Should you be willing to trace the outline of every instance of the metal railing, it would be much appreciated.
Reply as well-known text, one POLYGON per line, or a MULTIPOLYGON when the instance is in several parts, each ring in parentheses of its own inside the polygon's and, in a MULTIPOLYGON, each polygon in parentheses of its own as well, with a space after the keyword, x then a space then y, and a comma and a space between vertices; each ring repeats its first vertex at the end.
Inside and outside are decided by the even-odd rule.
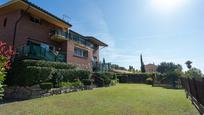
POLYGON ((69 36, 68 31, 64 32, 63 30, 59 29, 55 29, 51 31, 51 36, 59 36, 64 39, 68 39, 69 36))
POLYGON ((56 54, 52 51, 48 49, 44 48, 40 46, 34 45, 24 45, 24 46, 17 48, 16 50, 17 54, 16 52, 16 58, 26 58, 33 59, 46 60, 51 61, 66 62, 66 56, 63 54, 56 54))

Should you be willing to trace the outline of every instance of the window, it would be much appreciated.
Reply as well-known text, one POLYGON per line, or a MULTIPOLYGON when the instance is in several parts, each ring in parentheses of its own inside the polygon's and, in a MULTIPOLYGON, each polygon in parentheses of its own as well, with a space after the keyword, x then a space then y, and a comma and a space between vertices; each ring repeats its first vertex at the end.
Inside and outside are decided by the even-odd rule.
POLYGON ((88 52, 89 51, 78 48, 75 47, 74 50, 74 54, 75 56, 84 57, 88 57, 88 52))
POLYGON ((4 27, 6 27, 7 23, 7 18, 5 18, 3 24, 4 27))
POLYGON ((93 44, 88 41, 84 39, 84 37, 79 35, 70 33, 69 36, 70 34, 70 39, 76 42, 84 45, 88 47, 93 48, 93 44))
POLYGON ((35 23, 41 24, 41 20, 39 18, 31 17, 30 20, 35 23))

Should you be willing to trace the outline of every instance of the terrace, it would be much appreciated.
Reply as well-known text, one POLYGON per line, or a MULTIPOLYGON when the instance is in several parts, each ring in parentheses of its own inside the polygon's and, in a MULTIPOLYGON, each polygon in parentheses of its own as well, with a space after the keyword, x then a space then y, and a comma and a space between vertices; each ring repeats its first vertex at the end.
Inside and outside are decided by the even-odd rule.
POLYGON ((16 58, 19 59, 24 58, 31 59, 46 60, 51 61, 62 62, 66 62, 66 57, 65 53, 59 52, 57 53, 56 51, 56 53, 50 50, 37 45, 35 45, 29 44, 31 45, 26 45, 22 47, 18 48, 17 49, 17 54, 16 58))

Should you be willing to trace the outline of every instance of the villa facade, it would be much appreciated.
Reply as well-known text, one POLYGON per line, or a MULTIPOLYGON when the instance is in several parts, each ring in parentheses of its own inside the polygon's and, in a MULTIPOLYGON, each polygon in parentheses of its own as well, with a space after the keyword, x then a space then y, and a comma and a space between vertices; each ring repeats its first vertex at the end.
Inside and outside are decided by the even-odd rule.
POLYGON ((145 65, 145 71, 151 73, 153 73, 157 71, 157 65, 153 64, 149 64, 145 65))
POLYGON ((93 63, 99 63, 99 47, 107 47, 108 45, 99 40, 94 37, 90 36, 84 36, 72 30, 71 29, 72 25, 65 21, 57 17, 45 10, 26 0, 14 0, 0 6, 0 40, 4 41, 9 45, 13 46, 16 53, 15 59, 32 59, 43 60, 64 62, 76 65, 81 68, 88 69, 92 69, 93 63))

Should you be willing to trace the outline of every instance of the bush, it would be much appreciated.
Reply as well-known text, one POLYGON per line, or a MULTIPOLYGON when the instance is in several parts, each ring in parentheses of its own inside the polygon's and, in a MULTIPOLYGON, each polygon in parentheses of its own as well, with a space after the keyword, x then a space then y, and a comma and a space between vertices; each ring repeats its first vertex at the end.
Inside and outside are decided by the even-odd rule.
POLYGON ((92 78, 91 77, 91 72, 86 70, 75 70, 77 71, 76 74, 77 78, 79 78, 79 80, 88 79, 92 78))
POLYGON ((117 80, 114 78, 117 78, 115 74, 110 72, 100 73, 101 72, 97 73, 93 73, 93 76, 92 76, 96 85, 100 87, 107 86, 109 86, 111 84, 111 80, 115 80, 113 79, 117 80))
POLYGON ((111 80, 111 85, 113 86, 117 84, 118 82, 118 80, 111 80))
POLYGON ((84 84, 79 80, 77 80, 71 83, 73 87, 74 85, 75 87, 78 86, 82 86, 84 84))
POLYGON ((15 62, 16 65, 14 66, 29 66, 44 67, 51 67, 57 69, 75 69, 76 67, 76 66, 69 64, 61 62, 54 62, 50 61, 36 60, 21 60, 23 61, 19 61, 15 62))
POLYGON ((6 76, 6 70, 9 70, 10 68, 11 63, 10 61, 12 57, 14 54, 14 53, 11 46, 7 47, 6 43, 5 43, 1 41, 0 42, 0 99, 2 99, 4 91, 3 86, 4 81, 6 76))
POLYGON ((58 71, 62 72, 61 73, 63 77, 63 81, 68 82, 72 82, 77 79, 81 80, 86 79, 90 79, 91 72, 86 70, 65 70, 63 69, 58 71))
MULTIPOLYGON (((59 68, 58 66, 59 63, 55 62, 37 61, 29 60, 31 61, 27 60, 26 61, 22 61, 14 63, 12 70, 9 73, 8 79, 6 81, 7 84, 10 85, 29 86, 36 85, 34 84, 39 84, 45 82, 52 82, 54 87, 59 87, 59 83, 62 82, 73 82, 76 80, 90 79, 90 72, 85 70, 71 69, 57 69, 59 68), (52 67, 45 67, 45 65, 49 65, 49 63, 51 63, 50 65, 56 65, 52 67), (42 66, 43 67, 40 67, 41 63, 43 63, 42 66), (54 67, 58 67, 58 68, 54 68, 54 67)), ((62 63, 62 68, 63 66, 66 68, 70 68, 69 66, 65 67, 64 63, 63 65, 62 63)))
POLYGON ((150 77, 146 79, 146 83, 152 85, 153 83, 153 79, 154 78, 150 77))
POLYGON ((46 90, 51 90, 49 89, 53 88, 53 84, 50 82, 44 82, 46 83, 41 83, 40 86, 40 88, 46 90))
POLYGON ((59 87, 68 87, 72 86, 72 83, 68 82, 60 82, 59 85, 59 87))
POLYGON ((43 82, 46 82, 52 79, 52 74, 54 70, 55 72, 55 69, 47 67, 41 67, 29 66, 27 67, 22 67, 22 68, 20 67, 16 68, 18 67, 13 67, 12 71, 10 73, 10 75, 9 75, 7 80, 6 81, 7 84, 10 85, 14 85, 27 86, 31 86, 37 84, 39 84, 43 82))
POLYGON ((118 74, 117 76, 119 80, 120 83, 146 83, 146 79, 149 78, 153 78, 155 74, 156 73, 136 73, 132 74, 126 73, 128 74, 118 74))
POLYGON ((87 86, 92 85, 93 81, 92 79, 84 79, 83 78, 82 83, 87 86))

